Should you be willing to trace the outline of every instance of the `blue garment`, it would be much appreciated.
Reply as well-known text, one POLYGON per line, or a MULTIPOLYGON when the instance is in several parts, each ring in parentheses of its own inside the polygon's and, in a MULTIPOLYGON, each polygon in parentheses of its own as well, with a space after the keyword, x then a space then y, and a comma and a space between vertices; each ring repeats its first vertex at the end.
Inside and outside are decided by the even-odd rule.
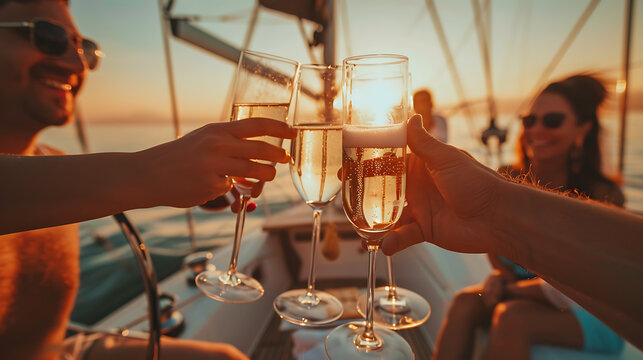
POLYGON ((579 306, 572 306, 571 311, 576 318, 582 330, 584 341, 584 351, 611 353, 618 353, 622 351, 624 347, 624 340, 598 319, 579 306))
POLYGON ((512 270, 519 280, 524 280, 533 278, 537 277, 537 275, 533 273, 519 265, 502 256, 498 256, 502 262, 508 265, 512 270))
MULTIPOLYGON (((582 330, 584 341, 584 351, 610 353, 618 353, 622 351, 624 347, 624 341, 617 334, 595 317, 578 305, 573 305, 571 308, 572 313, 577 320, 582 330)), ((500 260, 509 266, 515 275, 521 280, 530 279, 536 277, 537 275, 527 270, 521 266, 499 255, 500 260)))

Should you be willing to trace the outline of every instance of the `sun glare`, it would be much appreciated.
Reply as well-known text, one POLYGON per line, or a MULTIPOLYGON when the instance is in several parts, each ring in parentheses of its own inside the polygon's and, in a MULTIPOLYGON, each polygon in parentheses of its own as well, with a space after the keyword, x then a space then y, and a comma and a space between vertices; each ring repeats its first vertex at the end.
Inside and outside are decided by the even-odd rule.
POLYGON ((618 93, 624 93, 627 87, 627 83, 626 81, 621 79, 617 81, 615 87, 615 91, 618 93))
POLYGON ((363 124, 368 123, 372 126, 382 126, 391 125, 394 121, 393 119, 401 115, 399 112, 404 105, 400 95, 403 94, 396 82, 389 79, 379 79, 376 81, 366 81, 362 84, 358 84, 354 81, 354 91, 351 97, 352 107, 353 111, 357 111, 362 118, 361 123, 363 124))

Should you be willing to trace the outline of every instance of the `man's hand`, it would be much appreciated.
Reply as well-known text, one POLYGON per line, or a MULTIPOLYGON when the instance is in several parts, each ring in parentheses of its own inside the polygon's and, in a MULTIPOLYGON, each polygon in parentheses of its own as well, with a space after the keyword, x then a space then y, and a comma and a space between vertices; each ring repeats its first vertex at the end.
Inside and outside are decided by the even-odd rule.
MULTIPOLYGON (((155 180, 150 184, 146 184, 150 189, 150 194, 164 194, 163 205, 178 207, 188 207, 202 204, 230 190, 232 185, 230 177, 253 178, 262 181, 270 181, 276 176, 276 170, 274 166, 259 163, 251 160, 264 160, 277 163, 286 163, 289 159, 287 153, 281 148, 262 141, 247 139, 260 136, 270 136, 293 139, 297 133, 286 124, 277 120, 262 118, 254 118, 234 122, 210 124, 200 128, 178 139, 141 152, 144 168, 152 173, 144 178, 155 180)), ((253 192, 253 196, 260 193, 262 185, 257 185, 253 192)), ((158 204, 158 199, 150 199, 150 203, 158 204)))
POLYGON ((470 253, 492 252, 492 224, 494 204, 498 195, 498 189, 504 181, 500 175, 479 163, 468 154, 452 146, 442 143, 428 134, 423 128, 421 116, 415 115, 409 121, 407 128, 408 143, 413 153, 409 158, 407 173, 406 200, 408 204, 405 208, 399 223, 399 227, 390 232, 383 242, 382 249, 385 254, 389 255, 422 241, 427 241, 449 250, 470 253))

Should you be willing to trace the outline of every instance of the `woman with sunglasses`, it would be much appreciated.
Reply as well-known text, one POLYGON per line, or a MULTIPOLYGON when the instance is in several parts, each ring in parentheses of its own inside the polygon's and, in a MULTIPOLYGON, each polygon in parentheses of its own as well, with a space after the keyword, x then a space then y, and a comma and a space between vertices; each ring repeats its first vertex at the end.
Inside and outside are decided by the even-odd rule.
MULTIPOLYGON (((483 359, 529 359, 531 345, 541 344, 603 352, 620 352, 623 347, 623 340, 593 316, 531 272, 501 256, 488 254, 494 271, 483 283, 462 290, 455 296, 440 333, 433 359, 471 359, 475 331, 477 327, 489 326, 489 339, 483 353, 483 359)), ((600 128, 597 112, 606 95, 606 90, 599 80, 589 75, 575 75, 560 81, 549 84, 535 100, 528 115, 522 117, 523 131, 519 139, 519 164, 499 169, 505 174, 545 188, 576 192, 589 198, 622 206, 624 198, 619 186, 602 173, 599 140, 600 128)))

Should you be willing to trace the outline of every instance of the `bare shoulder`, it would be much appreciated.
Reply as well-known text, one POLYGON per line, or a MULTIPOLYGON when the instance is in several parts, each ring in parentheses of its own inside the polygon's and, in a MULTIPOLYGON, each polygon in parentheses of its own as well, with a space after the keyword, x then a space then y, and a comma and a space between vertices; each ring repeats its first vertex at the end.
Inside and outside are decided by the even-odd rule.
POLYGON ((611 182, 603 181, 596 184, 593 189, 593 199, 598 201, 610 203, 619 207, 623 207, 625 200, 623 192, 619 186, 611 182))

